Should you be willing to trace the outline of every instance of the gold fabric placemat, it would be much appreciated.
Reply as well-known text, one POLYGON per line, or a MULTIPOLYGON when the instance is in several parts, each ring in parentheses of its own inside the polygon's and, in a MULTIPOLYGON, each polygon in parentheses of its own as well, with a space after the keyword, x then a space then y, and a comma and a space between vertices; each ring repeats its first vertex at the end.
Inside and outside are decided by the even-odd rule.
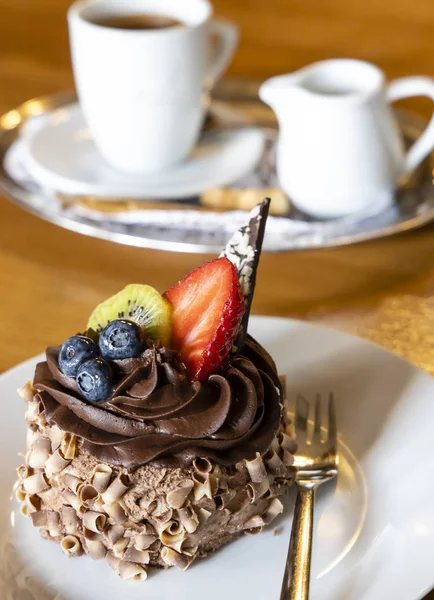
POLYGON ((359 336, 375 343, 403 358, 434 376, 434 298, 430 297, 425 298, 407 294, 388 297, 382 299, 374 310, 370 308, 366 313, 359 310, 348 310, 343 313, 325 316, 318 315, 309 317, 310 321, 323 323, 346 331, 359 336))

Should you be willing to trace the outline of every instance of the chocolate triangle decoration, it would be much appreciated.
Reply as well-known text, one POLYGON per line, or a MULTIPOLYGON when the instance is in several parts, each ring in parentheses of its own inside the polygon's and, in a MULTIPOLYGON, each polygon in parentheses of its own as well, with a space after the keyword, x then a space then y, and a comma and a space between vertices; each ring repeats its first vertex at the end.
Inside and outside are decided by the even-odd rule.
POLYGON ((235 345, 238 351, 242 349, 246 341, 249 317, 255 286, 258 266, 260 258, 266 223, 268 215, 271 199, 267 198, 262 203, 257 205, 250 213, 248 222, 237 231, 229 241, 220 256, 228 258, 234 265, 237 271, 239 280, 245 297, 246 308, 235 345))

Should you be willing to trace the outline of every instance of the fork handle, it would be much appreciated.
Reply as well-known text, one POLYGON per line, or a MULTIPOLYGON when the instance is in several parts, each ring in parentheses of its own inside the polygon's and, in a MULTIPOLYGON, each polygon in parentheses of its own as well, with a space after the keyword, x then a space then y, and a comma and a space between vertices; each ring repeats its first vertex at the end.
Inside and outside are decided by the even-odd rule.
POLYGON ((308 600, 309 592, 313 527, 315 486, 312 482, 306 483, 296 482, 297 496, 295 507, 290 543, 281 593, 280 600, 308 600))

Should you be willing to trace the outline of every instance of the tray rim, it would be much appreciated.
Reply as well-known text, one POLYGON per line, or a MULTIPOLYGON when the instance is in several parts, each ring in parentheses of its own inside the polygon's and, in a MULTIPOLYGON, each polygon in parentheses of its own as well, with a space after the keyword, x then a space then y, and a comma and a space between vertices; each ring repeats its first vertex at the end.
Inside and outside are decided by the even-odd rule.
MULTIPOLYGON (((4 168, 4 159, 7 151, 18 137, 21 129, 28 119, 62 107, 77 101, 77 94, 72 89, 51 94, 47 94, 30 99, 4 113, 0 118, 0 191, 10 202, 29 213, 46 221, 73 232, 103 240, 146 249, 195 254, 213 254, 220 250, 220 245, 206 244, 158 239, 111 231, 97 226, 76 221, 64 215, 41 210, 27 199, 30 194, 9 177, 4 168)), ((302 246, 274 249, 266 253, 273 254, 328 249, 384 238, 414 230, 428 224, 434 220, 434 204, 433 207, 422 214, 416 215, 404 221, 377 229, 325 240, 321 243, 302 246)), ((427 124, 426 119, 412 112, 400 109, 396 112, 407 128, 421 131, 427 124)), ((248 96, 232 97, 233 102, 249 102, 248 96)), ((217 94, 215 99, 230 104, 230 99, 224 96, 221 100, 217 94)), ((250 101, 261 106, 260 100, 253 96, 250 101)), ((425 160, 431 158, 434 167, 434 151, 425 160)), ((249 122, 249 126, 254 126, 254 122, 249 122)), ((257 126, 267 126, 263 123, 257 126)))

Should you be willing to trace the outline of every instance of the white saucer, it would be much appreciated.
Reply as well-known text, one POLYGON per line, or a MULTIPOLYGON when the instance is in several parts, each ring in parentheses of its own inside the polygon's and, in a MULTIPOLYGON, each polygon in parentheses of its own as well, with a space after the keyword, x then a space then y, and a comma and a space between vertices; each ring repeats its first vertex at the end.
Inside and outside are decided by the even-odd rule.
POLYGON ((67 194, 156 199, 176 199, 198 195, 206 189, 230 184, 250 173, 261 157, 265 141, 264 131, 255 128, 212 130, 203 133, 195 150, 184 162, 164 173, 143 175, 133 175, 115 170, 101 157, 92 140, 79 105, 74 103, 57 110, 44 119, 32 124, 32 128, 24 132, 24 138, 27 143, 27 155, 29 172, 44 186, 67 194))
MULTIPOLYGON (((276 357, 280 373, 286 375, 289 390, 311 398, 317 393, 335 392, 340 438, 340 469, 337 483, 325 484, 319 492, 315 509, 316 518, 312 572, 311 600, 416 600, 434 586, 432 559, 434 552, 434 437, 431 432, 434 419, 434 380, 408 363, 365 341, 314 325, 276 318, 254 317, 251 321, 251 332, 276 357)), ((153 572, 146 582, 130 583, 122 582, 103 561, 95 562, 86 557, 68 560, 56 544, 41 539, 29 520, 19 515, 16 502, 10 504, 10 492, 15 476, 14 468, 22 462, 17 453, 25 449, 24 404, 15 392, 33 373, 37 357, 0 376, 0 396, 3 401, 4 418, 0 420, 1 457, 0 466, 0 599, 45 600, 174 600, 213 600, 247 598, 251 600, 278 599, 290 534, 293 494, 289 498, 286 510, 277 522, 258 536, 246 536, 224 548, 209 559, 196 562, 185 574, 173 568, 166 572, 153 572)))

